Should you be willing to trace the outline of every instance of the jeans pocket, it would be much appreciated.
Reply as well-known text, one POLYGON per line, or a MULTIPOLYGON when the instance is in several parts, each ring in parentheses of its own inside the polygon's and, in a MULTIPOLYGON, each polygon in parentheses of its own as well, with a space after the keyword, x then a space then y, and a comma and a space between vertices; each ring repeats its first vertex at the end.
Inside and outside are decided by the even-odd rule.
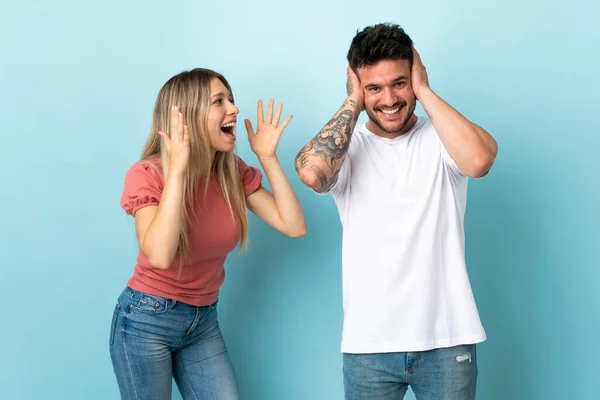
POLYGON ((114 336, 116 331, 116 327, 117 319, 120 309, 120 304, 117 302, 114 310, 113 313, 111 325, 110 332, 109 344, 112 345, 114 342, 114 336))
POLYGON ((152 295, 146 293, 140 292, 134 292, 130 302, 130 309, 139 312, 149 314, 160 314, 165 313, 175 305, 176 301, 158 296, 152 295))

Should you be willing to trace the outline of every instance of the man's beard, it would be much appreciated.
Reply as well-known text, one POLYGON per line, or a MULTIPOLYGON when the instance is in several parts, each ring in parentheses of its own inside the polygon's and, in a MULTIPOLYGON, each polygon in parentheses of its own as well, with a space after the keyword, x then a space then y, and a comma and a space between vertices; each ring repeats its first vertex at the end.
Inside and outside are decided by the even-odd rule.
MULTIPOLYGON (((416 100, 412 105, 403 121, 398 129, 390 130, 386 129, 381 123, 378 118, 376 118, 374 114, 370 111, 366 110, 367 114, 370 119, 374 123, 383 131, 389 134, 394 134, 402 131, 405 127, 414 113, 416 106, 416 100)), ((408 103, 401 106, 404 107, 408 107, 408 103)))

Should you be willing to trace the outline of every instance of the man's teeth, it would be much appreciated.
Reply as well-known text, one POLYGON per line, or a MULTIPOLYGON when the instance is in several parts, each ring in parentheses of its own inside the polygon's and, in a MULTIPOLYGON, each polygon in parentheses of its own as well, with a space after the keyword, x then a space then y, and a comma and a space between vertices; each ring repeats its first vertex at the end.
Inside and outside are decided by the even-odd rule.
POLYGON ((384 110, 382 109, 381 111, 387 114, 392 114, 398 112, 400 108, 395 108, 397 109, 389 110, 384 110))
POLYGON ((230 123, 223 125, 222 124, 222 128, 233 127, 235 126, 235 122, 230 122, 230 123))

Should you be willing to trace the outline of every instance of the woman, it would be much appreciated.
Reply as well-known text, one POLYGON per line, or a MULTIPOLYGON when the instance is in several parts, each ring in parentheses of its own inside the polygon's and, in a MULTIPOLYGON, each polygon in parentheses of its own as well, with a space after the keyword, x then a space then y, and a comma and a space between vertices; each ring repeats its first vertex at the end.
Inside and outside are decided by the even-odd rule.
POLYGON ((134 216, 140 249, 133 275, 117 301, 110 333, 110 352, 122 399, 170 399, 173 377, 184 399, 235 399, 239 397, 236 378, 218 325, 216 307, 219 289, 224 279, 224 262, 228 253, 239 244, 242 249, 248 240, 247 208, 276 229, 291 237, 303 236, 306 231, 302 209, 276 157, 276 150, 280 136, 292 117, 288 117, 279 126, 282 104, 273 113, 274 103, 270 100, 265 120, 261 101, 258 102, 258 126, 255 134, 250 120, 245 122, 251 149, 258 156, 274 194, 261 187, 261 171, 247 165, 234 153, 236 117, 238 113, 228 82, 218 73, 205 69, 196 69, 174 76, 161 88, 156 102, 151 132, 140 161, 133 165, 127 173, 121 203, 127 214, 134 216))

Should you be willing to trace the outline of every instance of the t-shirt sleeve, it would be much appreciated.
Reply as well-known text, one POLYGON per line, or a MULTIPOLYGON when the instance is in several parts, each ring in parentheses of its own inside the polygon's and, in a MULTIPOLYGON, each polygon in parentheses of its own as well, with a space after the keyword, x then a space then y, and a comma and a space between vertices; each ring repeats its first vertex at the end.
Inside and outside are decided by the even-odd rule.
POLYGON ((133 165, 126 174, 124 187, 121 199, 121 205, 127 214, 134 216, 137 211, 142 208, 148 206, 156 206, 159 204, 164 184, 161 171, 158 167, 146 162, 141 161, 133 165))
POLYGON ((322 193, 323 194, 331 193, 334 198, 341 196, 345 193, 348 183, 351 179, 353 159, 356 151, 361 147, 357 143, 359 139, 357 134, 357 130, 355 127, 354 136, 350 142, 348 150, 340 168, 336 182, 328 192, 322 193))
POLYGON ((444 163, 449 169, 455 177, 462 178, 467 178, 459 169, 456 164, 456 163, 449 154, 444 146, 442 141, 438 138, 440 144, 441 152, 442 159, 444 163))
POLYGON ((238 165, 238 169, 241 177, 244 190, 244 193, 246 197, 258 190, 261 186, 262 180, 262 174, 259 169, 248 165, 239 157, 237 157, 238 165))
POLYGON ((324 192, 323 194, 331 193, 335 197, 336 195, 340 195, 344 192, 351 174, 352 165, 351 156, 350 152, 348 152, 345 157, 339 172, 336 183, 332 187, 328 192, 324 192))

